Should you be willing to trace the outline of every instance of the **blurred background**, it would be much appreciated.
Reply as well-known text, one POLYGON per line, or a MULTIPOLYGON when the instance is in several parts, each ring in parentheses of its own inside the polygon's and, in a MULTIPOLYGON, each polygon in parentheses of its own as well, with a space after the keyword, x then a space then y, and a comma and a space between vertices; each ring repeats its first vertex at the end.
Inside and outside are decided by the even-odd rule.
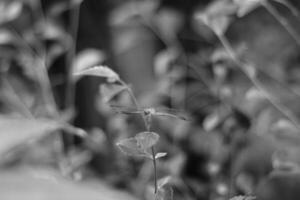
POLYGON ((300 112, 300 3, 294 0, 52 0, 0 0, 0 200, 69 200, 83 199, 94 200, 144 199, 149 200, 226 200, 232 199, 285 200, 300 200, 300 126, 299 122, 300 112), (133 138, 136 134, 145 130, 142 118, 127 111, 135 107, 129 94, 124 92, 124 83, 134 94, 141 108, 154 108, 168 113, 175 117, 153 117, 150 128, 160 136, 155 148, 157 152, 164 152, 168 154, 157 161, 157 169, 154 174, 152 162, 144 158, 125 156, 115 144, 123 139, 133 138), (83 73, 95 66, 105 66, 117 73, 123 83, 115 85, 108 75, 83 73), (170 177, 161 183, 163 195, 153 196, 153 183, 155 178, 170 177))

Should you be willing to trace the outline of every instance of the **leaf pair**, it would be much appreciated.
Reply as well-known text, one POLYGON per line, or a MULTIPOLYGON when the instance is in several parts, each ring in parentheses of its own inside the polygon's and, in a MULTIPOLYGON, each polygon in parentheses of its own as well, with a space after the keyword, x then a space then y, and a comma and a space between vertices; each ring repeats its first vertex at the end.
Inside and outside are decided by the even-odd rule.
MULTIPOLYGON (((125 154, 130 156, 145 157, 152 159, 153 159, 152 154, 148 152, 149 148, 153 147, 158 141, 160 136, 156 133, 152 132, 142 132, 133 137, 122 140, 121 141, 117 143, 117 145, 121 150, 125 154)), ((162 157, 166 155, 166 153, 160 153, 156 154, 155 159, 162 157)))

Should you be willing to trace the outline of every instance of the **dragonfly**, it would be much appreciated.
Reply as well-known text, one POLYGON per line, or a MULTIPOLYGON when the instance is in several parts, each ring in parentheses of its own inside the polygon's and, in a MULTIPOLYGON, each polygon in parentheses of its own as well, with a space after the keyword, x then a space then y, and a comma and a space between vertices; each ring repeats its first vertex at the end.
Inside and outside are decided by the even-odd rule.
POLYGON ((183 116, 183 111, 177 110, 178 109, 166 108, 143 108, 139 109, 128 107, 116 105, 110 105, 112 109, 116 111, 117 113, 130 115, 131 114, 138 114, 146 116, 158 116, 174 118, 179 119, 185 121, 189 121, 191 120, 187 118, 189 117, 183 116))

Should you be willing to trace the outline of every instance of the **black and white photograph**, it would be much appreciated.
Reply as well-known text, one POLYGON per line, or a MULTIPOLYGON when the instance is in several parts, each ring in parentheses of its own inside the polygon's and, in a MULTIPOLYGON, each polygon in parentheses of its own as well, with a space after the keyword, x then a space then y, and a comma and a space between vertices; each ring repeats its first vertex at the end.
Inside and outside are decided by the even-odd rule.
POLYGON ((0 0, 0 200, 300 200, 300 1, 294 0, 0 0))

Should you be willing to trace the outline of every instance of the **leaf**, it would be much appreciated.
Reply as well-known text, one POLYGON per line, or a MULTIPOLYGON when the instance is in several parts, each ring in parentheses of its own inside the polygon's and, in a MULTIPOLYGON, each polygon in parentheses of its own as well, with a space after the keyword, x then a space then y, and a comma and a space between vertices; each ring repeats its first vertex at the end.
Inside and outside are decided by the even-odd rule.
POLYGON ((220 117, 218 113, 212 113, 212 114, 207 116, 204 120, 203 122, 203 126, 204 130, 208 132, 211 131, 216 128, 219 124, 221 119, 220 118, 220 117))
MULTIPOLYGON (((236 185, 238 185, 241 191, 244 193, 248 194, 253 192, 254 190, 254 181, 252 176, 246 173, 241 173, 237 175, 236 180, 236 185)), ((242 199, 245 199, 244 195, 242 199)))
POLYGON ((293 146, 299 146, 300 144, 300 138, 299 131, 298 127, 289 120, 285 118, 281 119, 280 119, 271 126, 271 131, 274 138, 275 139, 286 146, 292 147, 293 146))
POLYGON ((237 15, 238 17, 242 17, 246 15, 261 5, 261 1, 265 1, 263 0, 233 0, 234 3, 238 6, 237 15))
POLYGON ((199 15, 198 14, 197 19, 200 19, 204 24, 208 26, 218 35, 223 35, 226 31, 231 21, 228 17, 224 16, 225 17, 210 17, 203 15, 199 15))
POLYGON ((260 134, 258 135, 263 135, 268 134, 271 126, 272 121, 274 117, 272 114, 272 110, 270 109, 266 109, 262 111, 261 112, 257 118, 255 128, 255 133, 260 134))
POLYGON ((170 182, 171 178, 170 176, 166 176, 166 177, 159 179, 157 184, 159 189, 163 188, 164 186, 170 182))
POLYGON ((84 130, 80 128, 78 128, 68 124, 66 124, 61 128, 65 131, 69 133, 83 138, 88 136, 87 132, 84 130))
POLYGON ((105 84, 105 83, 101 85, 100 88, 101 97, 102 97, 104 102, 107 103, 110 101, 117 95, 123 91, 127 89, 127 87, 122 85, 112 84, 105 84))
POLYGON ((168 49, 168 50, 161 51, 155 56, 154 63, 154 71, 156 75, 160 76, 167 75, 168 72, 171 66, 173 61, 176 59, 178 52, 172 49, 168 49))
POLYGON ((71 1, 73 5, 77 5, 81 4, 84 0, 73 0, 71 1))
POLYGON ((11 199, 20 200, 51 200, 80 200, 84 199, 93 200, 136 200, 135 198, 128 194, 112 188, 100 181, 98 181, 95 183, 85 181, 84 183, 78 182, 72 182, 63 178, 57 174, 49 170, 39 169, 31 169, 26 170, 14 170, 2 172, 0 174, 0 188, 1 200, 13 200, 11 199), (14 190, 18 187, 18 191, 14 190))
POLYGON ((272 129, 274 132, 274 130, 278 131, 282 131, 286 133, 297 133, 298 131, 297 127, 292 123, 289 120, 285 119, 279 119, 276 123, 272 125, 272 129))
POLYGON ((168 154, 165 152, 160 152, 155 155, 155 159, 158 159, 166 156, 168 154))
POLYGON ((0 118, 0 155, 8 151, 14 147, 35 138, 41 137, 52 132, 53 131, 58 129, 62 127, 62 124, 55 121, 44 119, 32 119, 11 117, 7 117, 2 115, 0 118))
POLYGON ((173 190, 170 186, 169 188, 160 188, 158 191, 158 192, 155 197, 156 199, 157 200, 173 200, 174 198, 173 199, 174 193, 173 195, 173 190))
POLYGON ((137 16, 141 16, 144 19, 151 17, 155 12, 159 5, 159 1, 153 0, 155 1, 144 1, 132 2, 130 1, 120 5, 112 10, 109 20, 110 25, 114 26, 127 25, 134 21, 135 20, 137 16))
POLYGON ((8 22, 13 20, 19 16, 22 10, 23 6, 22 2, 20 1, 1 1, 0 4, 0 24, 8 22))
POLYGON ((100 77, 107 78, 108 82, 111 83, 118 82, 116 81, 120 80, 119 75, 111 69, 106 66, 96 66, 94 67, 80 71, 81 72, 75 72, 74 75, 77 76, 95 76, 100 77))
POLYGON ((70 1, 58 1, 56 2, 48 8, 48 11, 47 11, 51 17, 55 17, 64 13, 62 12, 66 12, 64 11, 70 10, 77 6, 81 6, 79 5, 85 0, 72 0, 70 1))
POLYGON ((240 196, 236 196, 230 199, 231 200, 253 200, 257 198, 253 196, 246 196, 238 195, 240 196))
POLYGON ((147 153, 147 149, 151 147, 157 143, 159 139, 159 135, 153 132, 142 132, 138 134, 133 138, 129 138, 122 140, 121 141, 117 143, 117 145, 121 150, 124 153, 130 156, 138 156, 147 157, 151 159, 152 159, 152 155, 148 152, 147 153))
POLYGON ((226 31, 231 22, 231 15, 235 13, 236 9, 236 5, 231 3, 231 2, 222 0, 224 1, 215 1, 210 4, 204 11, 196 13, 195 18, 196 19, 201 20, 204 24, 208 26, 218 35, 223 35, 226 31))
POLYGON ((254 87, 251 87, 246 93, 245 95, 245 99, 249 101, 261 100, 265 99, 265 98, 261 91, 254 87))
MULTIPOLYGON (((63 26, 62 26, 55 21, 50 19, 48 19, 44 21, 43 22, 42 24, 41 22, 37 28, 36 33, 39 37, 40 38, 44 40, 49 40, 53 41, 56 40, 61 42, 70 44, 72 39, 71 38, 63 28, 63 26)), ((37 39, 35 38, 33 37, 33 39, 37 39)))
POLYGON ((254 79, 257 75, 258 72, 257 71, 256 67, 254 65, 250 64, 244 64, 243 67, 245 72, 249 78, 250 78, 254 79))
POLYGON ((104 61, 105 57, 104 53, 101 51, 97 49, 95 49, 89 48, 91 49, 86 49, 80 52, 79 52, 74 61, 73 69, 72 69, 74 73, 80 72, 88 68, 96 65, 104 61))
POLYGON ((141 148, 140 144, 138 143, 136 138, 126 138, 128 139, 121 140, 121 141, 117 143, 117 145, 123 153, 130 156, 147 157, 151 159, 152 158, 151 154, 146 151, 144 150, 146 149, 141 148))
POLYGON ((145 149, 149 148, 153 146, 157 143, 159 139, 159 135, 157 133, 151 132, 142 132, 138 134, 135 137, 135 138, 140 146, 141 146, 141 148, 145 149))
POLYGON ((299 162, 299 149, 296 149, 296 151, 289 147, 289 149, 285 150, 283 149, 275 151, 272 156, 272 165, 274 170, 279 170, 293 172, 298 172, 298 174, 300 169, 299 162), (293 150, 295 155, 293 160, 293 150))
POLYGON ((0 29, 0 45, 8 45, 14 43, 15 43, 16 40, 11 32, 5 29, 0 29))

